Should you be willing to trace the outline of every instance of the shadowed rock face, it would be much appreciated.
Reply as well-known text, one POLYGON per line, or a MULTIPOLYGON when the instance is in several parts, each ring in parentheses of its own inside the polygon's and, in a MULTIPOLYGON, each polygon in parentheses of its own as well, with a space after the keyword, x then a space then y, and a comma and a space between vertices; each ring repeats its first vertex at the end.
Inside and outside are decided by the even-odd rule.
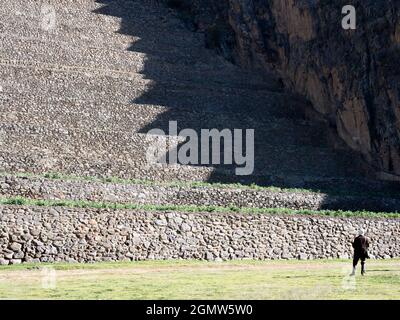
POLYGON ((222 0, 218 1, 202 0, 167 1, 181 10, 183 17, 192 22, 194 27, 206 31, 207 45, 214 48, 230 60, 249 68, 272 68, 280 73, 286 85, 309 99, 317 113, 310 116, 324 118, 327 125, 335 130, 348 146, 361 153, 371 166, 372 172, 380 178, 399 180, 400 174, 400 65, 397 60, 400 55, 400 1, 350 0, 222 0), (343 5, 353 4, 357 11, 357 30, 343 30, 341 26, 343 5))

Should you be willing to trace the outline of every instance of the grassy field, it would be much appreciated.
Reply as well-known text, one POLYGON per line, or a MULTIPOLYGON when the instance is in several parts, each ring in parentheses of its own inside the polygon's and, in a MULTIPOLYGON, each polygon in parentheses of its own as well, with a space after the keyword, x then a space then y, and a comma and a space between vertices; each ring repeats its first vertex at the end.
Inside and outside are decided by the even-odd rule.
POLYGON ((0 267, 0 299, 6 299, 400 299, 400 260, 367 261, 367 276, 348 277, 352 267, 350 261, 338 260, 319 260, 317 261, 265 261, 208 262, 192 261, 163 261, 81 264, 26 265, 4 266, 0 267))
POLYGON ((400 219, 399 212, 384 212, 356 211, 330 210, 317 210, 301 209, 297 210, 288 208, 259 208, 255 207, 219 206, 213 206, 207 205, 203 206, 191 205, 159 205, 147 204, 123 203, 103 202, 80 200, 52 200, 34 199, 23 197, 4 198, 0 196, 0 205, 36 206, 45 207, 91 208, 100 209, 131 210, 162 211, 174 211, 187 213, 192 212, 203 213, 208 212, 254 214, 267 214, 290 215, 307 215, 316 216, 339 217, 370 217, 383 218, 400 219))

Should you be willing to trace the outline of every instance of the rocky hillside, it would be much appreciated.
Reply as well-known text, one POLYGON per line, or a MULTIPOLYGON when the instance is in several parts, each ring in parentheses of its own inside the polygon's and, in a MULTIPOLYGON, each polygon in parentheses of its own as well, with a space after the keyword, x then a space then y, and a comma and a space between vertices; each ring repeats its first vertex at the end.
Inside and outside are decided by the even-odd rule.
MULTIPOLYGON (((0 60, 1 64, 1 153, 0 170, 7 172, 21 172, 39 174, 54 172, 68 175, 141 179, 165 182, 172 181, 195 181, 252 183, 282 187, 311 188, 325 191, 349 189, 359 192, 369 192, 377 189, 372 181, 361 179, 357 157, 349 150, 332 150, 325 127, 315 122, 305 120, 306 103, 302 99, 283 88, 281 83, 270 71, 247 72, 220 57, 203 45, 210 40, 203 33, 190 31, 176 15, 176 11, 165 7, 156 1, 108 0, 55 1, 50 7, 34 1, 14 1, 5 4, 2 8, 0 60), (226 165, 150 164, 146 159, 152 135, 147 134, 150 129, 167 129, 170 121, 177 121, 179 130, 189 127, 198 133, 203 129, 255 129, 255 142, 254 173, 249 176, 236 176, 232 166, 226 165)), ((172 135, 168 138, 171 145, 177 145, 180 140, 172 135)))
POLYGON ((400 172, 400 67, 397 61, 400 53, 400 2, 395 0, 380 1, 370 0, 308 0, 169 0, 168 5, 179 9, 184 19, 196 30, 206 31, 208 46, 214 48, 230 60, 247 67, 268 69, 272 68, 279 72, 287 86, 304 95, 310 100, 316 113, 309 115, 314 118, 324 118, 327 127, 336 132, 347 145, 361 154, 370 166, 371 172, 380 178, 399 181, 400 172), (355 6, 357 15, 357 30, 344 30, 341 25, 342 17, 342 7, 349 4, 355 6))
MULTIPOLYGON (((399 214, 400 202, 397 184, 364 177, 356 153, 344 144, 339 151, 332 148, 326 124, 305 117, 311 112, 307 100, 282 85, 298 72, 293 61, 307 72, 311 70, 299 55, 289 59, 295 47, 308 48, 305 41, 273 36, 272 27, 265 25, 265 32, 271 31, 271 43, 262 45, 263 37, 253 43, 256 27, 246 30, 232 20, 243 15, 245 6, 224 7, 224 1, 218 1, 221 11, 231 16, 231 26, 207 21, 193 29, 194 14, 189 8, 170 2, 171 9, 154 0, 53 0, 50 4, 32 0, 0 0, 0 216, 0 266, 25 262, 93 261, 182 258, 211 259, 241 259, 346 257, 351 250, 350 241, 358 227, 368 228, 378 257, 400 256, 399 246, 392 246, 399 234, 399 214), (203 129, 254 129, 254 173, 246 176, 237 175, 233 164, 200 165, 186 162, 153 163, 146 157, 156 135, 148 133, 152 129, 165 129, 171 153, 182 141, 183 137, 167 130, 171 121, 177 122, 179 130, 189 128, 197 134, 203 129), (206 48, 205 43, 229 56, 228 60, 206 48), (337 244, 331 247, 321 245, 321 238, 337 244), (248 64, 249 71, 237 65, 234 61, 248 64), (287 75, 281 79, 274 74, 278 70, 287 75), (264 67, 256 72, 249 67, 258 65, 264 67), (230 35, 238 35, 234 42, 230 35)), ((305 84, 304 91, 319 87, 319 80, 305 76, 295 82, 305 84)), ((249 24, 253 16, 246 14, 242 20, 249 24)), ((322 99, 324 91, 316 91, 315 99, 322 99)), ((217 155, 223 156, 226 148, 218 148, 217 155)), ((207 18, 218 16, 208 13, 207 18)), ((325 75, 316 69, 319 76, 325 75)))

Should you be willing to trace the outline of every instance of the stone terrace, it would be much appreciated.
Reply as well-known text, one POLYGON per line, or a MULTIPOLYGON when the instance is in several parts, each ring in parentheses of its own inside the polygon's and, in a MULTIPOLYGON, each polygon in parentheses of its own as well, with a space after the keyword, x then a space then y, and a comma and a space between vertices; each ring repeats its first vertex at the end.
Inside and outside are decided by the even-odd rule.
MULTIPOLYGON (((396 186, 366 178, 362 169, 362 162, 358 156, 344 147, 333 149, 331 137, 320 123, 311 123, 306 117, 309 106, 305 100, 287 91, 275 75, 243 70, 205 48, 204 34, 190 31, 175 11, 151 0, 79 0, 75 1, 55 0, 50 7, 33 0, 0 0, 0 159, 0 197, 5 198, 21 197, 37 199, 175 205, 306 209, 363 210, 394 212, 400 209, 396 186), (236 176, 232 165, 200 166, 177 164, 154 165, 147 163, 146 152, 149 146, 148 131, 155 128, 167 130, 169 121, 177 121, 179 129, 192 128, 198 132, 202 129, 255 129, 255 170, 251 176, 236 176), (302 190, 260 189, 215 185, 193 186, 192 182, 253 184, 283 188, 302 188, 302 190), (104 181, 117 178, 132 180, 148 180, 152 183, 113 183, 104 181), (48 179, 43 176, 49 173, 75 178, 48 179), (53 13, 55 24, 51 26, 53 13)), ((4 220, 0 227, 0 259, 4 264, 28 261, 30 244, 23 242, 17 252, 10 248, 10 234, 4 220)), ((169 137, 170 143, 182 143, 182 137, 169 137)), ((26 208, 23 219, 36 208, 26 208)), ((134 254, 128 257, 146 257, 146 253, 134 254)), ((203 248, 199 257, 207 257, 207 251, 203 248)), ((180 257, 197 257, 183 252, 180 257)), ((281 257, 283 250, 271 257, 281 257)), ((262 253, 253 257, 270 257, 262 253)), ((52 244, 49 250, 59 250, 52 244)), ((10 212, 5 206, 1 212, 10 212)), ((248 255, 231 255, 238 258, 248 255)), ((297 257, 300 251, 289 257, 297 257)), ((30 230, 29 222, 25 229, 30 230)))

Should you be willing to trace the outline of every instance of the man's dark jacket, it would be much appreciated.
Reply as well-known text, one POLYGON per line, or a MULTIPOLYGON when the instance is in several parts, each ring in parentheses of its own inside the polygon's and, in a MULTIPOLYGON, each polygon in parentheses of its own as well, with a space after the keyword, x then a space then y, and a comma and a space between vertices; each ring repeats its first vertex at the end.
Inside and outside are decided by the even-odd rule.
POLYGON ((364 236, 360 235, 355 238, 353 243, 352 245, 354 249, 354 254, 360 257, 364 257, 368 258, 368 252, 369 242, 367 238, 364 236))

